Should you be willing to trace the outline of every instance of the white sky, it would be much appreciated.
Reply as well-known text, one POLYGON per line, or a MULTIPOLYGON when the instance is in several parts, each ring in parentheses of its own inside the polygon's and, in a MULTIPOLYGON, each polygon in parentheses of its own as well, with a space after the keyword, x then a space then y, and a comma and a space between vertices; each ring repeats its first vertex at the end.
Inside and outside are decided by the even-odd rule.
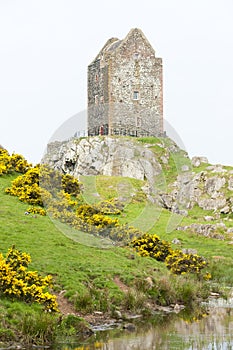
POLYGON ((158 57, 162 57, 164 66, 164 116, 181 138, 190 156, 197 155, 207 156, 210 162, 233 165, 232 145, 233 111, 233 0, 127 0, 100 0, 96 1, 64 0, 0 0, 0 143, 11 152, 21 153, 32 162, 39 162, 49 139, 60 126, 68 119, 86 108, 87 66, 110 37, 124 38, 131 28, 140 27, 154 48, 158 57))

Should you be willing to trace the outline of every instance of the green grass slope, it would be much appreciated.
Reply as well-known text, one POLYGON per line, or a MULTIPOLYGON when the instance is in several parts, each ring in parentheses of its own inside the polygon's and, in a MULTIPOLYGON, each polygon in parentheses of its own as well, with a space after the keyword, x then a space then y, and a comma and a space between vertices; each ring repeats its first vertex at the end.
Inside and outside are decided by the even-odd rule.
MULTIPOLYGON (((141 189, 143 181, 132 179, 127 179, 126 183, 130 183, 134 189, 134 195, 118 217, 121 224, 128 223, 151 233, 156 233, 160 238, 171 242, 175 238, 179 239, 180 246, 172 245, 174 249, 189 248, 196 249, 198 254, 208 259, 209 263, 208 270, 213 278, 204 287, 195 276, 174 276, 170 274, 164 264, 151 258, 138 256, 131 248, 113 247, 106 249, 90 246, 85 243, 81 244, 77 232, 66 226, 55 225, 48 216, 32 215, 25 215, 28 205, 5 193, 5 189, 17 175, 1 175, 0 180, 0 251, 4 256, 8 249, 13 245, 18 249, 31 255, 32 262, 29 267, 43 275, 52 274, 54 283, 53 292, 66 298, 72 303, 73 310, 79 314, 91 313, 95 311, 101 311, 113 315, 116 309, 126 312, 148 311, 148 305, 156 304, 167 305, 178 302, 189 305, 193 300, 208 296, 209 288, 219 290, 219 286, 233 287, 233 258, 231 242, 232 238, 229 234, 224 240, 220 240, 204 237, 187 231, 167 230, 167 226, 171 217, 183 225, 188 225, 192 223, 202 223, 205 212, 199 208, 193 210, 185 217, 173 214, 167 210, 153 206, 149 206, 141 189)), ((0 305, 0 341, 18 340, 17 333, 24 341, 31 334, 28 339, 36 344, 43 343, 47 338, 43 334, 37 343, 34 338, 38 329, 30 330, 29 324, 37 325, 41 319, 46 334, 49 325, 56 328, 57 321, 42 316, 42 308, 38 305, 31 305, 1 296, 0 305), (29 320, 34 316, 34 323, 29 320), (26 336, 22 338, 22 332, 26 336)), ((118 195, 116 190, 119 179, 100 176, 95 179, 95 185, 102 200, 114 198, 118 195)), ((170 167, 169 179, 174 179, 172 167, 170 167)), ((90 201, 95 199, 90 191, 87 195, 90 201)), ((81 233, 84 237, 88 237, 88 233, 81 233)), ((93 180, 89 177, 82 182, 93 180)), ((231 223, 227 220, 226 225, 230 227, 231 223)), ((53 335, 47 339, 52 339, 53 335)))
POLYGON ((59 291, 65 290, 68 297, 74 297, 88 291, 90 287, 97 288, 107 288, 109 294, 113 297, 119 298, 120 289, 114 282, 114 277, 119 276, 124 283, 129 284, 137 278, 151 275, 155 269, 166 270, 163 264, 151 259, 144 259, 134 254, 134 259, 131 258, 132 252, 127 249, 119 248, 103 249, 99 249, 82 245, 67 237, 62 232, 58 230, 49 217, 36 215, 25 215, 28 205, 21 202, 15 197, 10 196, 4 193, 4 188, 10 185, 11 176, 1 176, 0 181, 0 220, 1 234, 0 238, 1 252, 5 253, 10 246, 15 245, 17 249, 28 252, 31 256, 32 262, 29 269, 34 269, 43 274, 52 274, 55 282, 55 290, 59 291))

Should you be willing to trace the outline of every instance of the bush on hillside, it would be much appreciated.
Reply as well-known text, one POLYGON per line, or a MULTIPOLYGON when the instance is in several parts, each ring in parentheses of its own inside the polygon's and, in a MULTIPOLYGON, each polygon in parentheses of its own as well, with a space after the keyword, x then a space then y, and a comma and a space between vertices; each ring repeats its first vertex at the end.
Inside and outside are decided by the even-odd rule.
POLYGON ((8 152, 8 151, 0 147, 0 175, 14 172, 25 173, 31 166, 22 155, 13 153, 11 156, 8 152))
POLYGON ((66 174, 62 176, 62 182, 61 180, 62 186, 63 191, 73 196, 77 196, 80 192, 80 184, 76 178, 68 174, 66 174))
POLYGON ((25 173, 19 176, 14 180, 12 182, 11 186, 5 190, 7 193, 18 197, 20 201, 22 201, 34 205, 44 206, 44 204, 49 205, 52 199, 59 200, 60 202, 60 193, 63 193, 70 205, 74 206, 78 203, 70 198, 80 192, 80 185, 78 181, 73 177, 69 175, 63 175, 56 171, 51 170, 50 167, 37 165, 32 168, 28 169, 25 173))
POLYGON ((196 254, 186 254, 179 250, 176 250, 166 257, 165 263, 172 273, 177 274, 193 273, 198 274, 202 271, 201 270, 207 266, 207 262, 206 259, 196 254))
MULTIPOLYGON (((142 256, 148 256, 154 258, 158 261, 163 261, 171 272, 178 275, 179 274, 191 273, 198 274, 207 266, 207 262, 205 258, 196 254, 186 254, 179 250, 173 250, 169 242, 160 239, 157 235, 153 235, 146 233, 139 238, 132 240, 131 244, 136 251, 142 256)), ((203 278, 207 279, 212 278, 207 273, 203 278)))
POLYGON ((36 302, 43 305, 46 310, 58 311, 58 307, 55 295, 50 294, 46 289, 52 286, 52 277, 49 275, 43 277, 36 272, 38 271, 27 271, 28 266, 31 261, 31 258, 29 254, 19 251, 13 247, 8 250, 5 259, 1 253, 0 256, 0 293, 10 297, 24 301, 29 303, 36 302))
POLYGON ((17 177, 16 179, 12 181, 12 183, 11 187, 7 188, 5 191, 10 194, 18 197, 20 201, 21 201, 34 205, 38 205, 43 206, 39 184, 39 175, 40 169, 39 165, 29 169, 26 173, 17 177))
POLYGON ((141 236, 141 237, 136 239, 131 242, 132 246, 136 249, 141 256, 149 256, 159 261, 165 261, 166 257, 173 252, 172 251, 170 244, 166 240, 161 240, 157 235, 153 234, 153 235, 146 233, 141 236))

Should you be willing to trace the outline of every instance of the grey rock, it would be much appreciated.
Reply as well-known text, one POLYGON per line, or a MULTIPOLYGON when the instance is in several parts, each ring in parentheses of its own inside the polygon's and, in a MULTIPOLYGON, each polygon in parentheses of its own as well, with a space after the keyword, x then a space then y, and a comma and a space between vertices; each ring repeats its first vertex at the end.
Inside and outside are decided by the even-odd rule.
MULTIPOLYGON (((164 149, 161 157, 157 157, 149 144, 143 144, 129 138, 104 136, 104 137, 95 136, 81 139, 72 139, 68 141, 60 142, 56 141, 49 144, 47 148, 47 153, 43 158, 42 163, 47 163, 53 168, 59 170, 64 173, 68 173, 78 178, 83 175, 91 175, 95 176, 100 175, 128 177, 146 181, 142 189, 149 201, 180 215, 188 215, 188 211, 196 205, 205 210, 212 210, 214 218, 217 219, 220 213, 228 213, 233 212, 233 196, 226 195, 226 189, 233 191, 233 175, 229 175, 231 172, 226 173, 226 169, 219 165, 208 166, 205 171, 202 171, 196 174, 191 172, 191 163, 181 166, 176 178, 172 184, 167 184, 165 180, 161 164, 167 164, 170 156, 170 151, 175 153, 180 150, 176 145, 172 143, 167 147, 162 140, 156 145, 164 149)), ((198 166, 203 163, 208 163, 208 159, 204 157, 192 157, 192 166, 198 166)), ((129 199, 129 195, 124 196, 125 191, 119 193, 123 200, 129 199)), ((133 190, 131 191, 130 200, 134 195, 133 190)), ((205 221, 211 221, 207 214, 205 221)))
POLYGON ((168 157, 164 156, 161 156, 160 158, 163 164, 168 164, 169 156, 168 157))
POLYGON ((227 214, 230 212, 230 208, 227 204, 226 206, 220 209, 220 213, 227 214))
POLYGON ((207 221, 213 221, 214 219, 214 217, 212 216, 204 216, 204 220, 207 221))
POLYGON ((226 204, 226 198, 222 196, 221 198, 213 198, 207 199, 209 198, 203 198, 197 199, 197 204, 198 202, 199 207, 203 208, 205 210, 216 210, 225 206, 226 204))
POLYGON ((214 173, 223 173, 227 171, 226 169, 223 169, 222 165, 216 164, 218 165, 212 165, 207 167, 206 170, 211 171, 214 173))
POLYGON ((172 240, 172 243, 177 245, 181 244, 181 241, 179 239, 175 238, 172 240))
POLYGON ((220 239, 220 240, 224 240, 224 235, 218 233, 218 229, 224 229, 222 230, 226 231, 226 226, 224 223, 214 224, 197 224, 196 223, 189 225, 185 226, 181 226, 177 227, 177 230, 181 230, 184 231, 189 230, 193 232, 206 237, 220 239))
POLYGON ((200 166, 202 163, 208 163, 208 159, 205 157, 192 157, 192 160, 191 161, 193 166, 196 167, 200 166))
POLYGON ((78 178, 81 175, 98 175, 119 176, 135 178, 142 180, 147 179, 152 186, 155 186, 155 177, 161 173, 162 169, 160 164, 154 155, 154 153, 140 144, 136 145, 135 143, 127 139, 112 138, 107 136, 103 139, 98 137, 85 138, 80 140, 74 139, 61 143, 56 142, 48 145, 48 150, 42 162, 48 164, 64 173, 68 173, 78 178), (61 159, 58 163, 57 159, 61 159))
POLYGON ((211 196, 212 196, 224 186, 226 182, 226 179, 223 177, 219 177, 215 176, 215 177, 208 178, 205 183, 205 188, 207 193, 211 196))
POLYGON ((231 191, 233 191, 233 178, 231 175, 228 180, 228 189, 231 191))
POLYGON ((185 254, 197 254, 197 250, 195 249, 189 248, 186 248, 182 249, 182 252, 185 254))
POLYGON ((136 330, 136 326, 134 324, 130 323, 126 324, 124 324, 123 327, 123 329, 125 329, 129 331, 135 331, 136 330))
POLYGON ((190 170, 189 166, 187 165, 183 165, 181 168, 182 171, 185 172, 190 170))
POLYGON ((113 314, 113 316, 117 319, 122 319, 122 314, 119 310, 115 310, 113 314))

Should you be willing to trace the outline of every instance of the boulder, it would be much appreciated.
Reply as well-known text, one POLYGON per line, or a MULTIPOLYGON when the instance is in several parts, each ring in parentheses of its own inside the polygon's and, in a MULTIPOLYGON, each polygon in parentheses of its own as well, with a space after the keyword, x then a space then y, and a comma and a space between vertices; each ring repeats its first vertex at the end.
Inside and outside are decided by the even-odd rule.
POLYGON ((224 206, 224 207, 220 209, 220 213, 224 214, 228 214, 230 211, 230 207, 228 205, 224 206))
POLYGON ((207 193, 211 196, 217 197, 216 196, 216 192, 220 190, 225 184, 226 183, 226 179, 223 177, 214 176, 209 178, 205 181, 205 188, 207 193))
POLYGON ((181 168, 182 171, 185 172, 190 170, 189 166, 187 165, 183 165, 181 168))
POLYGON ((207 221, 213 221, 214 219, 214 217, 212 216, 204 216, 204 220, 207 221))
POLYGON ((172 241, 173 244, 180 245, 181 243, 182 242, 178 239, 176 238, 175 237, 172 241))
POLYGON ((195 156, 194 158, 193 156, 191 160, 192 166, 197 167, 198 167, 203 163, 208 163, 208 159, 205 157, 199 157, 195 156))
POLYGON ((228 180, 228 189, 231 191, 233 191, 233 178, 231 175, 228 180))

